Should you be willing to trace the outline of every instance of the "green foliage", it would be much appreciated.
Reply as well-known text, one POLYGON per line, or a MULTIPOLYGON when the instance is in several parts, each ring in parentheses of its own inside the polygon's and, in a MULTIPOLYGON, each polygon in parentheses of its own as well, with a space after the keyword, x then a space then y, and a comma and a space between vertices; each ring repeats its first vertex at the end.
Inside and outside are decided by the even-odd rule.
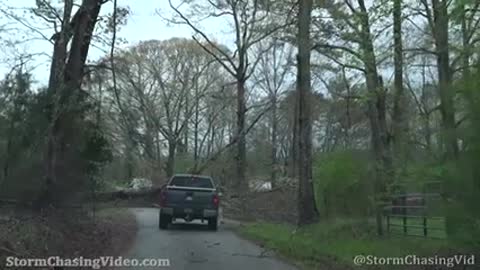
MULTIPOLYGON (((480 247, 480 169, 478 165, 478 160, 480 160, 480 94, 478 91, 478 84, 479 82, 478 77, 470 82, 465 82, 460 86, 463 88, 461 92, 465 101, 467 119, 463 132, 463 146, 464 150, 460 155, 459 159, 449 165, 443 176, 446 184, 446 193, 448 198, 447 213, 447 232, 451 241, 471 246, 480 247)), ((480 70, 477 70, 477 74, 480 74, 480 70)))
MULTIPOLYGON (((1 125, 0 132, 0 166, 1 170, 0 181, 0 196, 10 198, 30 201, 38 197, 44 183, 43 178, 45 167, 44 162, 49 122, 48 118, 52 116, 51 105, 51 96, 45 88, 34 91, 31 87, 31 76, 20 69, 6 77, 0 84, 0 98, 6 106, 0 107, 0 121, 1 125)), ((59 191, 67 197, 78 191, 89 190, 92 186, 88 183, 93 183, 95 178, 95 187, 99 184, 97 177, 104 166, 112 157, 108 141, 103 134, 100 127, 96 125, 87 117, 81 117, 72 124, 66 136, 71 136, 72 140, 68 142, 70 146, 67 151, 64 162, 69 164, 65 179, 59 182, 59 191), (90 178, 92 182, 87 181, 90 178)), ((72 113, 79 113, 83 116, 87 116, 92 114, 91 102, 84 97, 80 99, 72 108, 72 113)))
POLYGON ((371 207, 370 197, 368 196, 371 183, 369 175, 368 160, 361 157, 367 153, 341 152, 335 152, 333 153, 323 154, 324 156, 315 160, 313 174, 318 208, 325 216, 338 215, 355 216, 368 215, 371 207))
POLYGON ((31 88, 31 74, 22 71, 21 68, 8 75, 5 78, 0 84, 0 99, 4 104, 0 109, 0 165, 2 169, 0 177, 0 196, 20 199, 33 197, 39 188, 38 177, 40 174, 43 142, 43 137, 45 133, 46 119, 43 109, 43 92, 34 93, 31 88))
POLYGON ((396 177, 395 182, 389 191, 393 193, 400 192, 421 192, 425 190, 427 192, 433 192, 440 191, 436 185, 426 185, 427 182, 437 181, 441 183, 448 170, 448 166, 444 162, 418 161, 410 161, 405 164, 405 167, 397 170, 395 176, 396 177))
POLYGON ((83 159, 89 162, 88 171, 89 173, 96 174, 106 163, 111 162, 113 158, 112 153, 109 142, 99 128, 91 123, 90 128, 86 128, 85 137, 85 141, 84 146, 82 150, 82 155, 83 159))
POLYGON ((443 164, 434 164, 430 165, 422 163, 409 164, 409 165, 406 169, 405 178, 400 180, 409 181, 421 182, 427 180, 439 180, 444 174, 447 169, 443 164))
POLYGON ((86 163, 86 167, 85 172, 90 180, 90 186, 91 190, 105 189, 106 184, 104 179, 100 178, 101 172, 109 162, 113 161, 113 155, 110 146, 109 142, 98 126, 91 124, 90 123, 90 127, 86 129, 86 131, 83 136, 85 139, 83 147, 81 150, 81 154, 82 160, 86 163))

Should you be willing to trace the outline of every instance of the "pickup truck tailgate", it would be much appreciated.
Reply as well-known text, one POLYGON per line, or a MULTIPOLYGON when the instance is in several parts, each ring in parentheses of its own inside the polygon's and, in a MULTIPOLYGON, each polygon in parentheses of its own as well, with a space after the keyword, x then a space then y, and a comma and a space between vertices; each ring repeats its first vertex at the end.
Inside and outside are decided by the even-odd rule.
POLYGON ((166 197, 167 205, 171 207, 177 207, 197 209, 214 209, 213 197, 215 193, 214 189, 193 188, 183 187, 167 187, 166 197))

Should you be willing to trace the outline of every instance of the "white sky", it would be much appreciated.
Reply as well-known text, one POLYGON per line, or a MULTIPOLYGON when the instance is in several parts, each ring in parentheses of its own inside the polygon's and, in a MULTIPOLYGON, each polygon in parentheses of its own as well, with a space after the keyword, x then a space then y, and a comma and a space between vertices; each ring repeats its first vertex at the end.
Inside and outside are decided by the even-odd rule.
MULTIPOLYGON (((118 6, 129 6, 131 13, 127 21, 127 25, 123 26, 117 34, 117 38, 127 40, 129 45, 137 43, 143 40, 157 39, 162 40, 169 39, 175 37, 191 37, 193 32, 188 26, 182 25, 170 25, 163 19, 157 15, 157 10, 165 17, 170 18, 172 13, 167 0, 118 0, 118 6)), ((8 35, 0 35, 1 46, 5 49, 0 50, 0 79, 2 79, 5 73, 15 64, 13 60, 19 55, 27 53, 34 53, 41 54, 30 61, 28 66, 33 69, 34 78, 40 84, 46 84, 48 80, 49 67, 50 65, 49 58, 53 49, 51 43, 43 39, 41 34, 31 30, 27 27, 7 18, 0 14, 0 26, 8 24, 7 26, 10 30, 8 35), (20 45, 10 46, 4 46, 5 42, 20 41, 24 41, 20 45)), ((210 19, 203 21, 202 28, 214 39, 228 46, 231 40, 228 34, 228 25, 225 21, 221 22, 217 20, 210 19)), ((34 7, 36 0, 0 0, 0 4, 4 9, 6 5, 10 10, 21 16, 24 9, 34 7)), ((38 18, 32 19, 25 16, 25 21, 27 21, 33 26, 40 29, 42 34, 50 38, 54 32, 53 28, 49 27, 43 23, 42 19, 38 18)), ((89 52, 89 60, 95 60, 105 55, 105 51, 92 47, 89 52)), ((103 5, 101 13, 104 15, 112 12, 112 3, 103 5)), ((30 12, 26 14, 30 17, 30 12)), ((53 0, 54 3, 59 0, 53 0)), ((126 45, 120 45, 121 48, 126 45)), ((110 48, 101 48, 107 50, 110 48)))

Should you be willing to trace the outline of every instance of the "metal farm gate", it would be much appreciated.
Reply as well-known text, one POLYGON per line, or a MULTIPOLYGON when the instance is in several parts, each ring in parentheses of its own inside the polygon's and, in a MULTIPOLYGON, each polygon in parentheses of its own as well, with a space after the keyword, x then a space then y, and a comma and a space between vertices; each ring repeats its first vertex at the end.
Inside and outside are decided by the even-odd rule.
POLYGON ((437 181, 422 182, 422 183, 407 182, 397 183, 394 187, 395 192, 390 196, 390 204, 384 207, 384 219, 386 223, 386 228, 388 234, 395 235, 416 236, 434 238, 446 238, 445 219, 442 215, 441 206, 442 202, 441 193, 441 182, 437 181))

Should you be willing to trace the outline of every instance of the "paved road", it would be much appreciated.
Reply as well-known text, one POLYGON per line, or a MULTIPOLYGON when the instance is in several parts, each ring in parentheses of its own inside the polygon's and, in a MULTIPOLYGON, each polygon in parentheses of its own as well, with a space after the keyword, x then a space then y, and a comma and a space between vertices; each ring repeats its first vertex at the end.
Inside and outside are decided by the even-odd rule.
POLYGON ((193 224, 178 223, 171 225, 168 230, 158 230, 158 209, 141 208, 143 209, 132 209, 136 215, 138 226, 138 231, 135 242, 126 257, 139 259, 148 258, 169 258, 171 267, 157 268, 142 267, 137 269, 202 270, 296 270, 297 268, 273 258, 271 253, 252 243, 240 238, 224 226, 220 225, 217 232, 208 231, 205 225, 199 223, 193 224))

